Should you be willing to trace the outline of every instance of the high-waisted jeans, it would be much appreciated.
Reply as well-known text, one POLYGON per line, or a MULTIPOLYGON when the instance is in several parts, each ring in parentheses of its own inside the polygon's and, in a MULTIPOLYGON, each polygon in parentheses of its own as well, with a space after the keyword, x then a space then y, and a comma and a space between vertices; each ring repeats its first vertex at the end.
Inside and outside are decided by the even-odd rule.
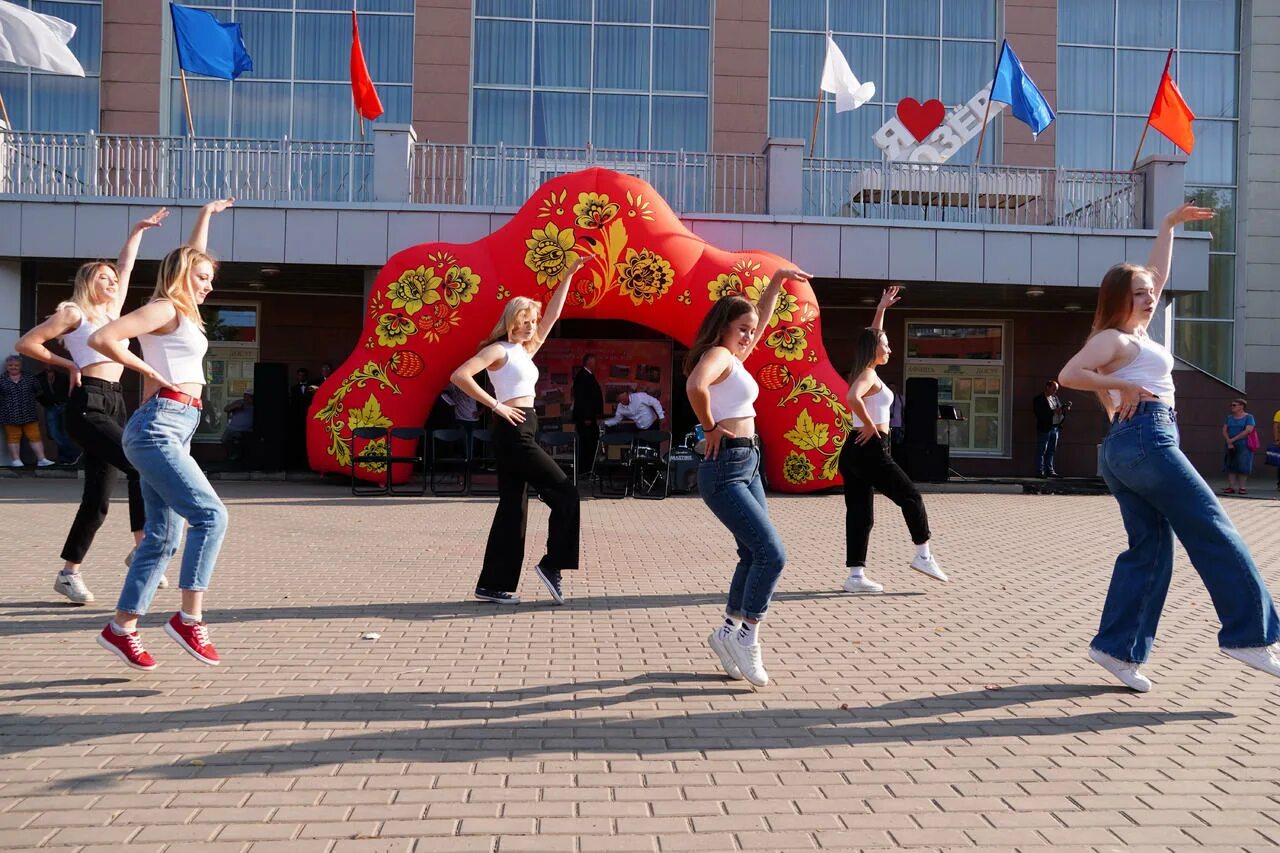
POLYGON ((516 590, 523 561, 527 520, 527 487, 531 485, 550 508, 547 549, 539 564, 546 569, 573 570, 579 567, 580 535, 579 496, 576 487, 559 466, 536 441, 538 419, 532 408, 524 408, 525 420, 517 427, 502 418, 495 417, 492 432, 498 479, 498 503, 487 543, 482 571, 476 587, 494 591, 512 592, 516 590))
POLYGON ((854 440, 857 432, 851 432, 848 439, 841 449, 838 465, 842 477, 846 510, 846 567, 865 567, 870 535, 874 522, 873 490, 878 490, 900 508, 913 541, 917 545, 930 541, 931 536, 923 498, 914 484, 890 456, 890 438, 881 435, 859 446, 854 440))
POLYGON ((1206 587, 1222 625, 1218 638, 1222 648, 1262 647, 1275 643, 1280 634, 1275 607, 1246 546, 1214 494, 1178 448, 1179 435, 1173 410, 1161 402, 1143 402, 1132 419, 1114 422, 1101 447, 1101 472, 1120 507, 1130 546, 1117 557, 1093 648, 1124 661, 1140 663, 1148 659, 1172 576, 1174 534, 1178 537, 1206 587))
POLYGON ((92 377, 83 377, 80 385, 71 392, 65 415, 65 423, 68 433, 82 448, 85 480, 80 504, 60 557, 71 563, 82 563, 109 510, 117 468, 127 476, 130 526, 131 531, 142 531, 145 521, 144 505, 138 474, 127 459, 122 446, 123 429, 126 421, 126 410, 120 384, 92 377))
POLYGON ((206 591, 227 527, 228 516, 225 507, 190 454, 190 441, 200 422, 200 409, 167 398, 151 397, 131 416, 124 430, 123 445, 127 457, 140 474, 146 513, 143 541, 139 544, 123 585, 117 609, 128 613, 145 614, 171 558, 176 554, 185 519, 189 529, 180 569, 180 589, 206 591))
POLYGON ((699 494, 718 520, 726 526, 734 538, 739 559, 730 584, 725 614, 735 618, 764 619, 785 564, 785 552, 781 538, 769 519, 760 472, 760 453, 757 447, 722 448, 715 459, 705 459, 698 468, 699 494))

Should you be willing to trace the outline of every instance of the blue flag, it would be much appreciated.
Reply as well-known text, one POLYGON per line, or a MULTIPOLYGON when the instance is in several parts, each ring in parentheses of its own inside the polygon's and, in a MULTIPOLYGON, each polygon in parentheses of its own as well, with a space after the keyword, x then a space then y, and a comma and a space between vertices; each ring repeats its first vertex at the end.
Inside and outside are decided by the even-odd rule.
POLYGON ((1010 45, 1004 40, 989 100, 1010 104, 1012 116, 1028 125, 1037 136, 1055 120, 1054 112, 1023 67, 1010 45))
POLYGON ((234 81, 242 73, 253 69, 252 59, 246 50, 239 23, 221 23, 208 12, 171 3, 170 8, 180 68, 192 73, 234 81))

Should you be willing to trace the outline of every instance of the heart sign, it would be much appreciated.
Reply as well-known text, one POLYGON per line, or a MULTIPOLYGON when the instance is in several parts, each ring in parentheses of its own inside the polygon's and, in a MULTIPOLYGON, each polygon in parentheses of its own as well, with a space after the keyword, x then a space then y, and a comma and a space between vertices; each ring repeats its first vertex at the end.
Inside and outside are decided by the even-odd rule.
POLYGON ((946 108, 940 100, 933 99, 921 104, 913 98, 906 98, 898 102, 896 111, 897 117, 916 140, 923 142, 933 130, 941 124, 946 114, 946 108))

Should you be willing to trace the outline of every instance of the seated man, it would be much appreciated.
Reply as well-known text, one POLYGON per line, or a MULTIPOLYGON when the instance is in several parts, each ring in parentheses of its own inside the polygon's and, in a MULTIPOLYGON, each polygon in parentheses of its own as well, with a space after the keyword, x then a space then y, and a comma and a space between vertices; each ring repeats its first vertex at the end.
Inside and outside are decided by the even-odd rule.
POLYGON ((607 428, 618 431, 655 429, 665 417, 665 413, 659 401, 645 392, 623 390, 616 395, 616 406, 614 416, 604 421, 607 428))
POLYGON ((221 439, 226 451, 226 459, 229 464, 243 465, 244 460, 245 442, 252 432, 254 424, 254 412, 253 389, 245 389, 242 399, 233 401, 223 408, 229 416, 221 439))

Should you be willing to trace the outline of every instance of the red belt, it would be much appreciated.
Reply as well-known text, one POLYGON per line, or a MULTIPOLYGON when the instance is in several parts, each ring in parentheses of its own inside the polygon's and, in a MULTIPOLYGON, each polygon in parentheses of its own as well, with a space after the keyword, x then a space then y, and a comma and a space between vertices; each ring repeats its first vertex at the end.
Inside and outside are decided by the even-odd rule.
POLYGON ((168 388, 162 388, 157 392, 156 396, 172 400, 192 406, 198 409, 202 408, 202 399, 185 393, 172 390, 168 388))

